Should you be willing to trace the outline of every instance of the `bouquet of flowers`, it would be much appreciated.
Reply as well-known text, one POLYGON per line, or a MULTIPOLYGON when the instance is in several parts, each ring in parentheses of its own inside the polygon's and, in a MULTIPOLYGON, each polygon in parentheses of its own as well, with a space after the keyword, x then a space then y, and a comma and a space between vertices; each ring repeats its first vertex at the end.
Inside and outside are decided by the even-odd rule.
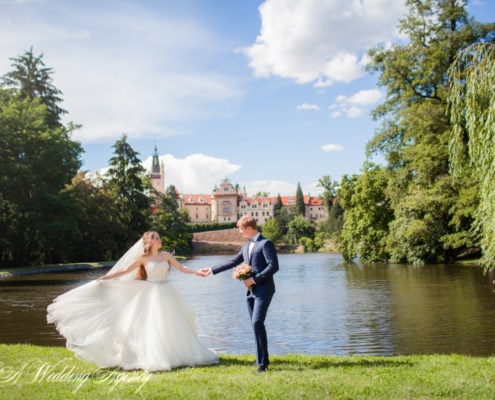
POLYGON ((236 279, 242 280, 242 281, 247 279, 252 276, 252 271, 251 266, 250 266, 246 264, 242 264, 234 269, 233 274, 233 278, 236 279))

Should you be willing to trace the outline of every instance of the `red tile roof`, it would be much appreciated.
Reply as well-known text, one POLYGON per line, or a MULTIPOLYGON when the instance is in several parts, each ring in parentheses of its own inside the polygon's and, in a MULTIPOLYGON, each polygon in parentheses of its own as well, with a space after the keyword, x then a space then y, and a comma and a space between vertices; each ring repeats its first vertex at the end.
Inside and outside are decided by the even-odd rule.
POLYGON ((201 205, 206 204, 211 204, 211 195, 207 194, 183 194, 184 204, 188 205, 197 204, 201 205))
MULTIPOLYGON (((211 204, 211 195, 207 194, 183 194, 184 204, 188 205, 197 204, 211 204)), ((260 205, 266 202, 272 205, 276 205, 278 197, 242 197, 239 201, 243 201, 249 205, 256 203, 260 205)), ((308 194, 303 196, 305 205, 315 206, 319 206, 323 205, 323 198, 319 197, 310 197, 308 194)), ((295 206, 296 202, 296 196, 281 196, 282 204, 284 206, 295 206)))

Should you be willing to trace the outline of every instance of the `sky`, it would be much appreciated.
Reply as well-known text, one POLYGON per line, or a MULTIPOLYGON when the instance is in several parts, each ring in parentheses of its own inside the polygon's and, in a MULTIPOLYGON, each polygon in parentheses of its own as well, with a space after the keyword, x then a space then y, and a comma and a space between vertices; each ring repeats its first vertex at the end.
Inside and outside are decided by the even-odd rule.
MULTIPOLYGON (((405 0, 43 0, 0 0, 0 76, 11 70, 11 58, 19 56, 32 47, 35 55, 43 54, 44 65, 53 69, 53 84, 63 92, 63 108, 68 111, 63 121, 82 125, 71 138, 79 141, 84 149, 82 169, 89 172, 104 169, 113 155, 115 142, 126 133, 128 142, 148 169, 155 146, 165 165, 165 186, 175 185, 182 194, 209 193, 225 178, 245 189, 249 196, 263 191, 272 195, 294 195, 299 183, 304 193, 315 196, 323 192, 317 182, 325 175, 338 182, 343 175, 359 173, 366 158, 364 149, 380 124, 370 118, 370 112, 385 99, 383 89, 376 86, 377 76, 365 71, 367 50, 403 40, 397 29, 398 20, 406 14, 405 0)), ((468 3, 468 12, 480 22, 495 22, 495 1, 477 0, 468 3)))

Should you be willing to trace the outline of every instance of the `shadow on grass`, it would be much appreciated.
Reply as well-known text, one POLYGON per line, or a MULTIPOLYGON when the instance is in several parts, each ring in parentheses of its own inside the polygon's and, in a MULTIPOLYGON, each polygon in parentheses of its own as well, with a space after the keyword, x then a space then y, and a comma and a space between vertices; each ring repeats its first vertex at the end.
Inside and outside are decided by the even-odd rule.
MULTIPOLYGON (((234 358, 234 356, 230 356, 227 358, 220 356, 220 364, 218 365, 232 367, 248 366, 252 366, 252 365, 255 361, 255 359, 249 360, 234 358)), ((213 367, 215 366, 219 366, 217 365, 213 365, 213 367)))
MULTIPOLYGON (((311 369, 346 368, 347 367, 357 367, 370 368, 415 366, 414 362, 406 360, 391 359, 383 358, 363 358, 351 356, 320 357, 316 358, 310 357, 306 359, 303 357, 288 357, 280 358, 272 355, 270 365, 270 369, 285 370, 292 370, 297 371, 311 369)), ((230 358, 220 357, 220 365, 225 366, 251 366, 254 360, 237 359, 231 356, 230 358)))

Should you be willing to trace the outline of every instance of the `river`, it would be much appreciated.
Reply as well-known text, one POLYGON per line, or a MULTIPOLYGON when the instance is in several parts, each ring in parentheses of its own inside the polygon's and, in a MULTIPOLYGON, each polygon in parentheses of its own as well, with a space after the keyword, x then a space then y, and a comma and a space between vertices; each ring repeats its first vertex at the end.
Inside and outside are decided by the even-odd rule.
MULTIPOLYGON (((271 354, 286 354, 290 353, 336 355, 381 355, 453 353, 476 356, 491 356, 495 354, 495 293, 491 278, 483 274, 479 268, 454 265, 429 265, 421 267, 383 264, 377 265, 344 264, 339 254, 280 254, 280 270, 275 276, 277 291, 273 299, 266 321, 271 354)), ((171 282, 195 309, 198 328, 203 343, 221 353, 240 354, 254 353, 254 340, 245 303, 244 286, 232 278, 230 271, 205 278, 182 274, 174 270, 170 274, 171 282)), ((0 279, 0 343, 23 343, 62 346, 65 342, 52 325, 46 324, 46 307, 57 295, 104 274, 104 269, 94 271, 49 273, 0 279)), ((183 262, 195 270, 221 262, 228 256, 200 256, 183 262)))

